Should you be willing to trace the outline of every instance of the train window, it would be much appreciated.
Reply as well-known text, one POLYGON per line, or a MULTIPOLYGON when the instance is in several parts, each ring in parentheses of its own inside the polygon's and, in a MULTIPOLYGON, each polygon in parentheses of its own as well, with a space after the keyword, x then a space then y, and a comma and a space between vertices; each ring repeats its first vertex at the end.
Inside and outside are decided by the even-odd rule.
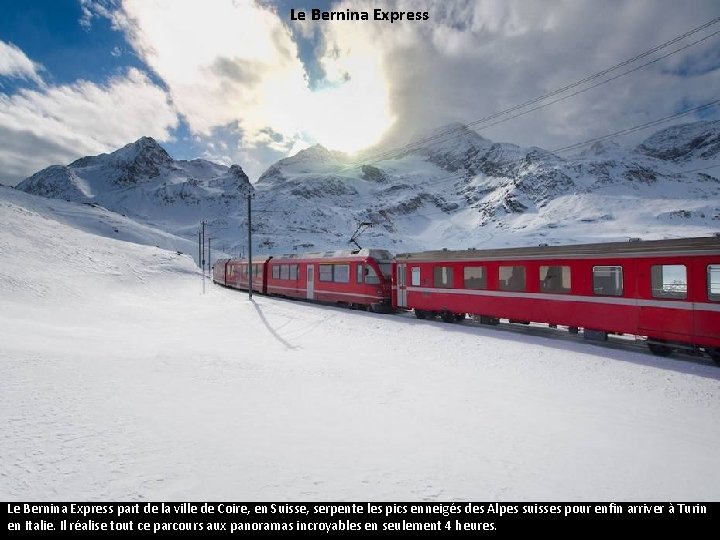
POLYGON ((435 266, 434 269, 434 286, 442 288, 453 288, 453 280, 452 267, 442 266, 435 266))
POLYGON ((350 279, 350 266, 347 264, 338 264, 334 266, 333 282, 342 283, 349 283, 350 279))
POLYGON ((356 268, 356 282, 358 283, 362 283, 363 281, 363 264, 359 263, 356 268))
POLYGON ((289 279, 289 265, 281 265, 280 268, 280 279, 286 280, 289 279))
POLYGON ((365 284, 379 284, 380 282, 379 278, 374 268, 368 265, 365 265, 365 284))
POLYGON ((652 265, 651 270, 652 297, 664 298, 683 299, 687 298, 687 273, 685 265, 652 265))
POLYGON ((290 265, 289 270, 289 279, 292 280, 297 280, 298 276, 298 266, 299 265, 295 264, 294 265, 290 265))
POLYGON ((272 278, 275 279, 279 279, 280 277, 280 267, 277 265, 273 265, 272 268, 272 278))
POLYGON ((714 301, 720 301, 720 265, 708 265, 707 269, 708 289, 708 299, 714 301))
POLYGON ((412 267, 411 270, 411 285, 414 286, 419 286, 420 284, 420 267, 412 267))
POLYGON ((623 269, 619 266, 593 266, 593 290, 595 295, 618 296, 622 296, 623 292, 623 269))
POLYGON ((331 282, 333 279, 333 272, 332 268, 333 268, 331 264, 319 264, 319 281, 324 282, 331 282))
POLYGON ((487 280, 485 267, 464 267, 464 287, 467 289, 487 289, 487 280))
POLYGON ((570 293, 571 287, 571 271, 569 266, 540 266, 540 291, 550 293, 570 293))
POLYGON ((499 289, 503 291, 524 291, 526 287, 525 266, 499 266, 499 289))

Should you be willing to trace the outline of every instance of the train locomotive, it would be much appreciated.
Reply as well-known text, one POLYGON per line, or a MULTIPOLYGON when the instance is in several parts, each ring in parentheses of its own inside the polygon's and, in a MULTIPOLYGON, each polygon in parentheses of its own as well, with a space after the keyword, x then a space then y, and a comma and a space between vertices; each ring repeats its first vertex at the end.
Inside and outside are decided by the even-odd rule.
POLYGON ((251 282, 253 290, 265 294, 336 304, 375 311, 412 311, 420 319, 438 317, 445 322, 463 321, 468 316, 482 323, 493 325, 504 319, 520 324, 540 323, 566 327, 572 332, 583 331, 584 338, 604 340, 611 334, 627 334, 645 337, 652 353, 665 357, 677 349, 699 354, 706 353, 720 366, 720 237, 697 237, 681 239, 476 250, 444 250, 403 253, 393 256, 386 250, 334 251, 253 258, 251 271, 247 260, 219 259, 213 268, 213 280, 222 285, 246 290, 251 282))

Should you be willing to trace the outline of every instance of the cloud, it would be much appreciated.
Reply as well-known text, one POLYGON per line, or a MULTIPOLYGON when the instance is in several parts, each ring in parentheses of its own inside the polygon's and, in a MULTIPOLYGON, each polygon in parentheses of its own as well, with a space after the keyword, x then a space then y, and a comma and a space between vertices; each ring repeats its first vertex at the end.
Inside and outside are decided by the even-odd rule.
MULTIPOLYGON (((549 0, 545 2, 528 2, 524 0, 501 0, 436 2, 428 0, 398 0, 383 8, 399 11, 428 11, 427 22, 323 24, 324 49, 319 60, 329 73, 341 73, 356 52, 367 51, 378 59, 390 98, 390 110, 397 118, 393 136, 433 127, 453 121, 472 122, 593 74, 672 38, 717 16, 717 3, 712 0, 693 0, 681 11, 671 0, 599 2, 588 0, 549 0)), ((711 101, 720 83, 716 36, 675 56, 578 96, 480 132, 488 138, 552 149, 670 114, 684 101, 695 103, 711 101), (666 69, 679 62, 683 69, 666 69)), ((373 10, 375 2, 359 0, 335 3, 332 10, 373 10)), ((679 43, 676 48, 719 29, 718 25, 679 43)))
POLYGON ((137 0, 122 0, 122 9, 112 13, 114 23, 125 31, 128 41, 143 60, 166 84, 174 104, 186 120, 192 132, 202 137, 210 137, 215 129, 236 124, 243 135, 233 154, 240 159, 257 150, 257 155, 281 157, 293 148, 317 142, 336 148, 350 150, 375 142, 392 122, 386 84, 380 77, 379 57, 359 50, 339 66, 327 60, 324 65, 328 78, 320 88, 310 88, 308 77, 291 30, 271 7, 248 0, 209 0, 201 4, 193 1, 159 0, 152 2, 137 0), (267 137, 270 129, 276 136, 267 137))
POLYGON ((122 2, 122 11, 115 14, 115 19, 125 31, 132 45, 142 58, 166 83, 175 103, 194 131, 207 135, 216 127, 240 120, 243 131, 257 133, 271 122, 284 124, 283 131, 288 133, 297 128, 270 109, 276 95, 283 92, 285 101, 294 101, 305 87, 302 68, 294 54, 294 46, 278 17, 271 11, 257 7, 250 1, 215 0, 199 3, 191 1, 163 0, 152 2, 127 0, 122 2))
POLYGON ((37 90, 24 89, 11 96, 0 93, 0 157, 0 181, 14 185, 24 177, 52 164, 66 163, 79 157, 113 150, 147 134, 162 140, 169 140, 171 130, 178 124, 178 117, 165 92, 140 71, 132 68, 126 74, 113 77, 104 84, 81 81, 67 85, 47 87, 37 90))
POLYGON ((113 13, 118 7, 117 0, 80 0, 81 17, 79 21, 80 26, 89 31, 92 26, 92 19, 102 17, 112 20, 113 18, 113 13))
POLYGON ((41 65, 29 59, 22 50, 11 43, 0 41, 0 76, 23 78, 24 79, 31 80, 41 85, 44 84, 39 72, 43 69, 41 65))
MULTIPOLYGON (((717 16, 717 0, 690 0, 678 11, 675 0, 619 0, 610 3, 593 0, 548 0, 539 3, 522 0, 395 0, 382 3, 381 10, 428 12, 428 21, 287 21, 289 6, 273 7, 272 0, 208 0, 201 3, 191 0, 81 0, 89 21, 94 16, 108 17, 115 28, 123 31, 135 52, 164 83, 176 109, 186 119, 190 132, 211 154, 259 172, 278 158, 315 141, 343 151, 371 144, 384 135, 389 141, 454 121, 471 122, 586 77, 674 37, 717 16), (223 132, 226 148, 208 146, 223 132)), ((489 128, 477 127, 486 138, 553 149, 676 112, 682 103, 702 103, 713 99, 720 82, 716 37, 640 71, 557 104, 489 128)), ((344 0, 333 3, 330 10, 372 11, 380 5, 373 0, 344 0)))

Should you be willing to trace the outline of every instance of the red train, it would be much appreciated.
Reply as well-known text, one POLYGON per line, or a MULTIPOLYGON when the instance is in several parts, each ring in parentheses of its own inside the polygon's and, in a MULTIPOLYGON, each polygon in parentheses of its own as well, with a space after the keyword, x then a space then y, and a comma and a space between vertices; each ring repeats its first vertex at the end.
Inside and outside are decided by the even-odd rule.
POLYGON ((267 294, 267 263, 272 257, 263 256, 253 258, 252 270, 249 270, 247 261, 234 259, 218 259, 213 266, 213 281, 219 284, 238 289, 248 290, 248 284, 252 282, 252 290, 263 294, 267 294))
MULTIPOLYGON (((391 291, 392 255, 387 250, 363 249, 356 251, 333 251, 266 257, 253 258, 254 275, 253 290, 264 294, 332 303, 379 312, 389 312, 391 308, 391 291)), ((248 290, 248 260, 217 260, 213 268, 213 280, 218 284, 248 290)))
MULTIPOLYGON (((606 340, 608 334, 630 334, 645 337, 652 352, 665 357, 675 349, 705 352, 720 365, 720 237, 559 246, 453 251, 444 250, 400 254, 393 257, 385 250, 343 251, 254 259, 257 275, 253 290, 267 294, 309 299, 377 310, 413 310, 418 318, 438 317, 447 322, 462 320, 468 315, 483 323, 496 325, 501 318, 526 325, 531 322, 567 326, 573 333, 582 328, 585 338, 606 340)), ((247 261, 217 261, 214 270, 214 281, 231 287, 247 288, 247 278, 231 279, 227 269, 247 268, 247 261)))

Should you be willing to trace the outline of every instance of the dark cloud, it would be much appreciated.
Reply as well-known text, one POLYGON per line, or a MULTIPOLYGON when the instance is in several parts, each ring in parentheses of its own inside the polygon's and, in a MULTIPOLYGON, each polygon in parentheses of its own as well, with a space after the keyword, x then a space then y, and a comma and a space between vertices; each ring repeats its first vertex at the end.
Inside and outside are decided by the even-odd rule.
POLYGON ((0 182, 6 185, 14 186, 27 176, 51 164, 66 164, 75 159, 82 156, 84 146, 81 141, 74 139, 55 140, 40 136, 28 130, 13 129, 7 126, 0 125, 0 140, 2 144, 0 148, 0 182))
POLYGON ((239 84, 255 84, 260 81, 263 69, 258 63, 236 58, 219 57, 213 63, 211 69, 214 74, 219 76, 228 78, 239 84))

